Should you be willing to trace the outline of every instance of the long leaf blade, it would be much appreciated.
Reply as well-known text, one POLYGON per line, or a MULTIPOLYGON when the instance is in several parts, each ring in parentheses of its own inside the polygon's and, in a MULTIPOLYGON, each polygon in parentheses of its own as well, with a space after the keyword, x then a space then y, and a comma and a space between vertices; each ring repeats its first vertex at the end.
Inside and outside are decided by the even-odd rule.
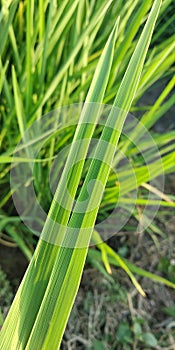
MULTIPOLYGON (((43 319, 46 320, 46 316, 48 312, 47 304, 50 304, 52 298, 56 299, 56 303, 52 303, 52 311, 48 310, 52 315, 48 325, 47 320, 44 324, 44 328, 47 333, 44 344, 44 350, 49 346, 56 350, 60 343, 60 337, 63 333, 65 325, 65 318, 62 323, 63 304, 66 308, 66 312, 70 312, 78 287, 88 248, 80 248, 82 240, 81 233, 82 228, 87 228, 87 236, 91 236, 98 210, 96 207, 95 210, 89 211, 96 196, 101 200, 102 192, 102 188, 98 180, 94 185, 93 190, 85 210, 84 215, 79 214, 79 207, 86 194, 86 186, 92 178, 99 180, 105 186, 109 173, 110 166, 107 163, 99 162, 95 159, 93 159, 81 191, 76 204, 66 232, 68 240, 71 232, 71 228, 79 227, 81 235, 77 237, 77 243, 81 243, 78 249, 68 248, 62 247, 55 263, 51 277, 51 282, 47 288, 44 301, 41 306, 36 322, 32 331, 33 343, 36 336, 43 331, 43 319), (62 285, 58 296, 58 291, 57 274, 62 273, 59 267, 66 263, 67 267, 64 272, 64 278, 62 275, 62 285), (53 337, 53 328, 56 320, 60 320, 60 327, 59 334, 53 337)), ((114 104, 128 111, 134 97, 139 81, 145 58, 161 3, 161 1, 157 0, 154 5, 135 51, 121 85, 114 104), (131 76, 134 72, 134 77, 131 76), (138 60, 139 65, 136 64, 138 60)), ((127 114, 122 114, 121 120, 117 121, 117 126, 119 131, 114 130, 109 134, 108 126, 111 121, 116 126, 113 119, 116 115, 112 112, 109 117, 96 150, 96 156, 100 150, 103 143, 103 149, 105 149, 103 141, 111 142, 116 146, 112 148, 106 146, 106 151, 104 151, 104 159, 112 160, 122 127, 123 122, 127 114)), ((31 349, 32 337, 27 345, 27 349, 31 349)))

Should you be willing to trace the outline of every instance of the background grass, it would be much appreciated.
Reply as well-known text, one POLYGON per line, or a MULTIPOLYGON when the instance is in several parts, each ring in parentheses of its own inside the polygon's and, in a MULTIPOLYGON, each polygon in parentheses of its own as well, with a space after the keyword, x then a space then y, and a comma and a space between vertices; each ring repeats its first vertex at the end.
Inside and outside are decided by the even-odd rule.
MULTIPOLYGON (((26 127, 31 125, 37 118, 61 105, 66 105, 83 101, 85 97, 91 81, 98 58, 117 15, 121 15, 121 23, 115 51, 115 58, 104 103, 112 103, 130 56, 134 49, 143 22, 151 5, 151 1, 141 4, 138 0, 131 5, 131 1, 114 3, 110 6, 104 20, 102 15, 106 2, 82 2, 80 6, 77 2, 65 1, 61 4, 54 2, 40 2, 40 7, 34 2, 10 1, 3 4, 1 10, 1 36, 3 37, 1 49, 1 123, 2 127, 0 136, 1 144, 1 156, 0 160, 1 170, 0 184, 1 188, 1 199, 0 204, 2 220, 2 229, 6 226, 5 232, 17 241, 26 256, 30 258, 30 251, 35 244, 35 238, 16 217, 15 209, 11 200, 12 190, 9 185, 9 173, 11 156, 15 146, 23 134, 26 127), (14 234, 18 226, 18 235, 14 234)), ((174 1, 164 1, 161 12, 147 57, 147 62, 143 71, 140 86, 130 111, 142 115, 142 121, 151 131, 156 140, 167 166, 164 170, 168 173, 173 171, 174 163, 174 130, 165 130, 163 135, 155 133, 153 127, 171 107, 175 103, 174 84, 174 62, 174 34, 172 30, 172 16, 170 16, 170 23, 162 33, 162 23, 174 5, 174 1), (160 92, 156 104, 150 105, 141 104, 143 94, 152 86, 154 90, 159 84, 160 92), (161 32, 161 43, 157 36, 161 32), (166 86, 170 82, 167 88, 160 88, 166 86)), ((47 176, 50 170, 51 163, 36 164, 34 177, 35 187, 38 199, 44 208, 49 208, 51 198, 47 176)), ((74 126, 65 129, 58 139, 54 138, 42 157, 51 157, 73 140, 74 126)), ((129 160, 139 168, 143 165, 142 160, 133 145, 122 138, 119 147, 124 150, 129 160)), ((115 176, 108 182, 111 189, 111 202, 113 197, 115 202, 115 176)), ((106 200, 103 206, 110 203, 106 200)))

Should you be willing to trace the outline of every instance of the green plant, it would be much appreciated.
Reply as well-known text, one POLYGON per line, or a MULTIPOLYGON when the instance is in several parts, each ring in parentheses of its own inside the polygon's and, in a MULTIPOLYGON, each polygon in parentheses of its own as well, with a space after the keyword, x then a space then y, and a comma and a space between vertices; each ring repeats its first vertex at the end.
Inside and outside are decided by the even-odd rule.
MULTIPOLYGON (((9 55, 9 60, 4 61, 5 53, 2 57, 2 84, 5 101, 2 118, 8 115, 1 137, 10 149, 1 156, 2 170, 2 185, 9 168, 3 165, 17 160, 30 163, 31 158, 12 159, 14 146, 13 135, 15 135, 15 142, 24 135, 24 131, 37 117, 61 103, 83 100, 87 93, 86 102, 88 107, 83 110, 81 120, 76 129, 68 159, 54 198, 43 232, 30 264, 2 330, 2 349, 10 348, 43 349, 59 347, 66 323, 78 288, 88 249, 88 244, 91 237, 99 208, 104 218, 106 214, 103 209, 107 203, 112 209, 118 194, 115 177, 107 163, 98 161, 98 154, 106 141, 103 157, 112 163, 127 112, 134 104, 133 99, 137 100, 147 88, 162 76, 166 75, 169 68, 172 79, 162 93, 155 106, 143 115, 142 121, 148 129, 173 103, 175 96, 163 103, 168 94, 173 88, 174 37, 167 38, 167 46, 158 45, 155 49, 150 50, 147 63, 144 68, 144 62, 161 2, 156 0, 140 38, 133 40, 148 11, 151 7, 151 1, 144 2, 141 7, 139 1, 134 1, 129 12, 130 0, 122 9, 122 1, 112 6, 108 14, 113 25, 116 20, 116 13, 121 12, 122 21, 118 31, 117 43, 115 44, 118 21, 110 35, 102 55, 101 50, 111 30, 111 26, 106 26, 103 32, 95 39, 102 23, 103 17, 112 1, 86 2, 83 7, 80 1, 63 1, 57 12, 54 1, 45 3, 40 1, 41 14, 39 24, 35 27, 38 17, 34 15, 35 2, 19 2, 18 15, 19 37, 15 38, 12 21, 19 1, 14 2, 7 10, 3 34, 4 39, 1 51, 8 52, 6 44, 8 27, 12 51, 9 55), (73 200, 76 196, 90 142, 94 132, 98 109, 92 113, 91 102, 110 102, 116 96, 111 110, 95 150, 95 154, 84 176, 85 180, 80 190, 75 207, 73 209, 73 200), (86 187, 89 181, 94 178, 100 181, 105 191, 103 201, 99 181, 95 182, 92 194, 82 216, 78 211, 87 194, 86 187), (22 30, 23 12, 26 5, 26 61, 19 53, 17 42, 24 35, 22 30), (52 236, 54 229, 50 221, 50 217, 61 224, 59 232, 64 241, 55 242, 52 236), (13 96, 7 77, 9 73, 8 66, 12 56, 15 63, 12 69, 13 96), (67 183, 64 175, 67 168, 71 169, 69 176, 69 188, 72 198, 66 196, 67 183), (136 9, 136 20, 130 21, 125 34, 124 30, 129 14, 136 9), (82 150, 82 160, 74 167, 77 153, 82 150), (89 90, 89 82, 93 75, 96 59, 101 55, 89 90), (57 197, 63 205, 65 200, 70 210, 63 210, 64 206, 58 205, 56 201, 57 197), (76 228, 75 241, 71 241, 71 228, 76 228), (46 25, 44 25, 44 14, 47 8, 48 14, 46 25), (82 235, 83 229, 87 229, 87 236, 85 241, 82 235), (94 210, 90 210, 97 197, 98 203, 94 210), (120 108, 116 123, 116 107, 120 108), (78 148, 75 140, 81 140, 78 148), (14 120, 15 113, 17 117, 17 126, 14 120), (76 30, 71 30, 76 22, 76 30), (85 124, 86 120, 91 120, 90 124, 85 124), (58 94, 54 91, 60 86, 58 94), (67 45, 70 38, 72 45, 67 45), (60 325, 56 330, 55 324, 60 325), (113 128, 108 127, 113 123, 113 128), (114 62, 112 67, 113 54, 114 62), (54 59, 57 64, 53 64, 54 59)), ((154 161, 151 174, 142 162, 139 150, 130 142, 142 131, 138 125, 136 132, 131 133, 131 141, 121 139, 120 147, 134 157, 138 156, 139 167, 135 166, 137 186, 141 186, 146 182, 162 173, 159 162, 154 161)), ((163 168, 164 172, 171 172, 174 168, 174 147, 171 143, 175 133, 169 133, 169 149, 167 153, 166 144, 167 138, 158 138, 157 143, 161 147, 163 168)), ((102 252, 102 258, 109 273, 110 270, 107 255, 110 251, 115 261, 127 272, 138 289, 144 296, 144 291, 135 279, 127 262, 98 241, 98 245, 102 252)), ((19 244, 26 255, 30 258, 29 242, 22 242, 14 233, 19 219, 13 216, 13 230, 7 226, 7 231, 19 244)), ((125 173, 129 174, 129 169, 122 168, 119 175, 123 177, 123 193, 129 193, 136 185, 135 181, 125 180, 125 173)), ((38 159, 35 177, 39 189, 39 177, 44 180, 45 168, 42 159, 38 159)), ((9 221, 4 212, 4 207, 11 195, 11 190, 5 191, 1 205, 3 222, 9 221)), ((47 159, 49 164, 52 159, 56 142, 53 135, 47 159)), ((173 198, 159 201, 155 200, 153 204, 174 206, 173 198)), ((146 205, 147 198, 137 198, 136 204, 146 205)), ((174 287, 173 283, 157 278, 157 280, 174 287)), ((169 2, 165 1, 161 10, 162 14, 169 2)), ((132 198, 126 198, 124 205, 132 202, 132 198)), ((150 154, 148 149, 148 159, 154 159, 154 154, 150 154)), ((145 149, 145 144, 141 143, 141 149, 145 149)), ((138 221, 138 214, 136 210, 134 214, 138 221)), ((120 162, 116 156, 115 161, 120 162)))
POLYGON ((142 326, 143 322, 144 323, 142 319, 136 318, 133 321, 133 330, 135 337, 136 341, 139 342, 143 343, 147 346, 149 346, 155 348, 157 345, 157 340, 154 335, 150 332, 147 332, 143 331, 142 326))
POLYGON ((139 318, 135 318, 134 320, 133 318, 133 325, 134 326, 130 327, 129 323, 125 322, 121 323, 118 328, 117 335, 118 342, 123 346, 123 348, 128 346, 129 350, 130 348, 129 344, 130 345, 132 345, 135 340, 135 346, 137 346, 140 344, 144 344, 144 346, 149 346, 149 348, 155 348, 157 345, 157 340, 154 335, 150 332, 146 332, 143 330, 144 320, 139 318))

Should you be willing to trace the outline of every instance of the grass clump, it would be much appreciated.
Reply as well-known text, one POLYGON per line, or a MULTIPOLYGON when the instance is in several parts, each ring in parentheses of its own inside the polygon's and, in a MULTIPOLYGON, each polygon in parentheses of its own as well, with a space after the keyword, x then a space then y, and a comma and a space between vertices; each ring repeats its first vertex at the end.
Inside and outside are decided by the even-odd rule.
MULTIPOLYGON (((6 208, 12 193, 17 193, 19 187, 26 187, 30 185, 32 177, 28 181, 9 189, 9 163, 12 162, 12 168, 23 174, 17 167, 18 161, 30 170, 35 159, 34 180, 38 198, 45 208, 50 208, 38 243, 30 263, 5 322, 1 334, 1 349, 58 349, 78 290, 91 238, 96 243, 99 250, 94 251, 96 255, 102 254, 101 258, 109 275, 111 271, 110 263, 119 265, 128 275, 142 296, 146 295, 133 273, 143 275, 175 288, 173 282, 146 272, 129 263, 108 246, 94 229, 100 214, 102 219, 106 218, 115 207, 119 194, 123 196, 120 204, 123 210, 129 211, 135 200, 130 194, 139 187, 143 187, 142 196, 136 199, 137 206, 131 215, 147 229, 151 221, 145 210, 146 206, 156 205, 174 207, 174 196, 163 195, 161 190, 149 183, 164 173, 171 173, 174 169, 174 132, 170 132, 162 137, 157 136, 156 143, 162 155, 161 160, 150 146, 150 139, 141 139, 145 134, 174 103, 175 95, 168 97, 174 86, 174 36, 172 35, 163 43, 158 43, 154 48, 150 45, 154 29, 160 30, 156 21, 163 15, 171 1, 133 1, 121 2, 103 1, 91 2, 64 0, 61 4, 54 1, 39 2, 39 8, 34 0, 30 2, 17 1, 2 4, 1 19, 0 25, 2 30, 3 44, 0 51, 2 72, 1 87, 3 96, 1 110, 1 118, 4 126, 1 133, 2 153, 0 158, 1 172, 1 184, 3 196, 0 206, 2 221, 2 227, 18 244, 29 260, 31 256, 31 247, 35 244, 33 237, 23 238, 26 230, 16 214, 11 203, 7 213, 6 208), (40 129, 42 122, 41 115, 60 105, 84 101, 79 120, 75 116, 72 127, 66 125, 63 138, 58 135, 60 145, 55 137, 55 133, 50 135, 50 145, 40 154, 41 158, 33 159, 32 149, 28 145, 32 139, 25 132, 37 121, 40 129), (153 107, 146 109, 141 118, 142 125, 131 122, 128 136, 121 137, 128 112, 134 110, 139 99, 150 86, 163 77, 168 78, 168 83, 153 107), (70 140, 70 149, 60 179, 53 197, 44 185, 56 152, 66 145, 70 140), (96 128, 100 109, 103 102, 113 104, 107 111, 103 128, 96 128), (94 134, 98 137, 88 164, 86 159, 94 134), (129 157, 128 165, 118 166, 123 159, 122 152, 129 157), (18 146, 17 156, 13 158, 14 148, 22 137, 22 145, 18 146), (91 195, 87 198, 89 182, 92 186, 91 195), (114 164, 117 168, 117 176, 111 169, 114 164), (155 195, 148 198, 148 190, 155 195), (23 25, 27 29, 23 33, 23 25), (143 210, 139 211, 139 204, 143 210)), ((22 215, 32 221, 30 203, 22 215)), ((94 258, 93 249, 88 256, 99 265, 98 259, 94 258)), ((42 135, 38 130, 33 140, 38 137, 40 142, 42 135)), ((20 199, 22 204, 26 200, 25 194, 20 199)), ((66 124, 63 117, 62 126, 66 124)), ((156 230, 152 224, 152 231, 156 230)))

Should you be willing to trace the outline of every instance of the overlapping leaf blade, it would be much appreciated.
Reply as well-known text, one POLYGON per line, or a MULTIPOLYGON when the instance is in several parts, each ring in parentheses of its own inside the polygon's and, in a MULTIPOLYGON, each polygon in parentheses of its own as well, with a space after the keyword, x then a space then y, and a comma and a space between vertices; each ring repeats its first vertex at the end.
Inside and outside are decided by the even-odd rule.
MULTIPOLYGON (((87 247, 75 249, 71 248, 61 247, 53 268, 49 284, 30 337, 26 349, 30 349, 34 346, 36 337, 43 332, 47 332, 42 349, 47 349, 50 345, 53 349, 57 349, 66 324, 66 314, 63 318, 63 309, 65 304, 67 314, 70 311, 76 294, 82 271, 83 266, 87 252, 87 247), (57 278, 61 273, 61 266, 65 265, 65 272, 60 289, 57 278), (53 331, 55 322, 60 320, 59 327, 60 325, 59 333, 53 337, 53 331), (49 311, 51 318, 48 323, 46 317, 49 311), (58 287, 59 289, 59 297, 58 294, 58 287)), ((112 161, 117 143, 120 135, 122 126, 126 116, 126 112, 130 106, 135 94, 152 33, 161 3, 161 1, 156 1, 147 22, 137 46, 129 65, 128 69, 121 84, 115 103, 127 110, 118 115, 122 117, 117 120, 117 131, 114 129, 109 132, 108 128, 110 120, 116 128, 113 118, 117 116, 112 112, 107 121, 107 125, 104 129, 96 149, 96 156, 101 148, 104 140, 108 142, 104 156, 112 161), (114 147, 110 147, 109 143, 113 143, 114 147)), ((71 228, 78 227, 81 233, 82 228, 89 228, 86 244, 90 238, 98 211, 98 207, 91 211, 89 210, 93 204, 94 198, 98 195, 100 201, 102 195, 101 190, 101 186, 98 181, 94 183, 93 191, 89 199, 84 215, 79 215, 78 208, 85 196, 87 183, 94 177, 98 180, 105 186, 108 176, 110 168, 109 164, 101 162, 93 158, 91 165, 77 201, 66 231, 65 240, 70 238, 71 228)), ((84 237, 79 235, 75 244, 83 242, 84 237)))
MULTIPOLYGON (((39 309, 42 300, 49 281, 50 275, 53 268, 56 257, 60 251, 60 247, 42 240, 40 240, 37 248, 25 276, 16 296, 10 312, 9 313, 3 328, 1 339, 2 348, 6 349, 11 347, 16 348, 25 347, 39 309)), ((96 98, 98 102, 102 102, 103 97, 106 87, 112 62, 114 47, 116 36, 117 23, 107 43, 98 65, 96 71, 92 84, 93 88, 90 88, 87 98, 88 102, 95 98, 96 98), (103 86, 100 85, 103 80, 103 86)), ((77 176, 72 172, 72 184, 75 193, 81 176, 81 170, 83 166, 83 161, 79 170, 79 175, 77 176)), ((78 137, 84 136, 86 135, 85 124, 84 129, 78 126, 74 140, 78 137)), ((60 190, 58 190, 56 196, 60 194, 63 195, 67 188, 60 187, 60 190)), ((70 211, 62 219, 64 225, 68 222, 70 211)), ((92 135, 95 125, 91 125, 90 135, 88 129, 88 136, 92 135)), ((88 147, 88 146, 83 150, 85 158, 88 147)), ((87 118, 86 111, 84 111, 84 117, 87 118)), ((59 283, 61 287, 61 277, 59 277, 59 283)), ((72 148, 72 153, 74 160, 74 153, 72 148)), ((45 230, 48 229, 46 224, 45 230)), ((63 271, 61 275, 65 275, 63 271)), ((40 341, 44 341, 42 337, 40 341)), ((47 231, 47 232, 49 236, 49 231, 47 231)), ((37 335, 37 341, 39 339, 37 335)), ((43 332, 43 337, 45 336, 43 332)), ((70 160, 72 162, 71 157, 70 160)))

